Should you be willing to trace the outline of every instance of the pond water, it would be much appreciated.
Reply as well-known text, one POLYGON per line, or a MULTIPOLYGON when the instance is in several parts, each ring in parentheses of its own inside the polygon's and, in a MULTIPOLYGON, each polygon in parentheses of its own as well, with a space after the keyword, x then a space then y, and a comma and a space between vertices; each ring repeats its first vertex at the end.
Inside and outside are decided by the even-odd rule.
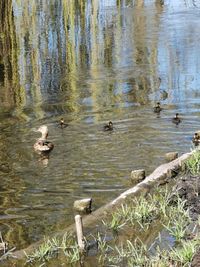
POLYGON ((191 140, 193 133, 200 128, 200 26, 200 5, 195 1, 163 1, 89 0, 84 1, 64 0, 3 0, 0 4, 0 125, 0 230, 5 240, 12 246, 23 248, 46 235, 66 227, 74 221, 73 201, 81 198, 92 197, 95 209, 116 197, 131 185, 129 180, 131 170, 144 167, 148 175, 157 165, 165 162, 164 154, 171 151, 186 152, 192 147, 191 140), (48 160, 42 160, 33 150, 33 144, 39 136, 35 129, 44 124, 49 127, 49 139, 56 145, 48 160), (103 125, 110 120, 114 121, 114 132, 103 132, 103 125), (172 123, 171 119, 177 111, 183 120, 177 127, 172 123), (159 116, 153 112, 153 107, 158 100, 163 108, 159 116), (69 126, 61 130, 57 124, 62 116, 69 126))

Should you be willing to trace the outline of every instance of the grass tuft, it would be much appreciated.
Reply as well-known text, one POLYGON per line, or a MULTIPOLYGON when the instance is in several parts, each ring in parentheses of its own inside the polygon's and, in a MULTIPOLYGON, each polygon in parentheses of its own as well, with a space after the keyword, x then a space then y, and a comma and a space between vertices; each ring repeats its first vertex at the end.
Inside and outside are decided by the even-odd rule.
POLYGON ((59 238, 45 239, 43 243, 31 254, 29 255, 25 254, 27 258, 27 263, 42 262, 48 261, 52 258, 59 254, 57 253, 63 252, 66 257, 66 259, 67 263, 71 263, 78 262, 80 259, 79 251, 77 242, 75 240, 70 234, 66 233, 61 240, 59 238))
POLYGON ((194 151, 191 157, 187 160, 185 164, 186 164, 186 167, 192 175, 196 175, 200 173, 200 152, 199 150, 195 150, 197 151, 194 151))

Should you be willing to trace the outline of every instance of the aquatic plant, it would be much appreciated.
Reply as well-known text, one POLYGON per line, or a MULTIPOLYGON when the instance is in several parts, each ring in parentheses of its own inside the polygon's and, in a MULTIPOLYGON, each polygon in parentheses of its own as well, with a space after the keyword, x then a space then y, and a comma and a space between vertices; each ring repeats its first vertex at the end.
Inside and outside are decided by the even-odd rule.
POLYGON ((189 213, 189 209, 183 209, 179 206, 180 207, 173 206, 169 206, 168 214, 168 218, 169 218, 171 222, 182 221, 186 223, 187 224, 188 224, 192 221, 191 220, 189 213))
POLYGON ((55 238, 49 239, 45 238, 43 243, 31 254, 29 255, 25 254, 27 258, 27 263, 31 263, 39 261, 39 262, 43 262, 48 261, 52 258, 56 256, 59 252, 63 252, 66 257, 66 261, 69 263, 73 263, 76 262, 80 260, 80 256, 77 242, 75 240, 69 233, 66 233, 61 240, 59 238, 55 238))
POLYGON ((125 245, 115 246, 112 251, 112 255, 106 255, 104 258, 104 264, 107 266, 117 267, 122 266, 126 266, 130 267, 134 266, 141 267, 160 267, 179 266, 190 267, 193 257, 197 251, 200 244, 200 238, 198 237, 193 240, 181 241, 178 247, 167 250, 162 250, 158 247, 154 255, 150 254, 150 247, 149 249, 140 241, 131 242, 129 239, 125 245))
POLYGON ((179 194, 175 194, 174 196, 173 194, 173 200, 171 204, 168 208, 168 222, 167 224, 163 224, 163 226, 167 229, 171 236, 173 236, 177 242, 179 242, 185 237, 187 229, 188 224, 191 222, 191 219, 189 215, 189 209, 186 208, 186 201, 184 201, 177 195, 179 194))
POLYGON ((192 261, 193 257, 197 250, 199 244, 199 240, 190 240, 188 241, 183 241, 180 247, 178 248, 172 249, 170 253, 170 258, 175 262, 179 264, 178 266, 183 266, 187 267, 191 266, 190 264, 192 261))
POLYGON ((52 245, 50 241, 51 240, 44 240, 44 241, 31 255, 27 255, 25 252, 27 258, 27 262, 30 263, 37 261, 47 261, 55 255, 56 252, 57 254, 58 248, 53 247, 52 245))
POLYGON ((155 193, 152 197, 152 201, 153 201, 155 206, 158 208, 160 217, 163 217, 165 219, 170 214, 168 214, 170 202, 171 200, 171 194, 166 187, 163 191, 163 189, 157 189, 155 193))
POLYGON ((97 238, 95 238, 95 240, 97 244, 98 251, 102 253, 107 253, 110 247, 110 245, 109 247, 106 240, 106 236, 102 237, 102 236, 98 231, 97 238))
POLYGON ((147 201, 149 200, 143 197, 138 198, 140 199, 135 199, 134 202, 134 208, 132 214, 132 220, 134 219, 140 226, 143 230, 144 228, 148 229, 149 226, 153 220, 154 219, 155 219, 158 213, 158 210, 155 205, 154 201, 147 201))
POLYGON ((155 203, 151 197, 150 195, 151 200, 147 199, 143 196, 137 199, 138 198, 136 198, 129 203, 127 204, 122 204, 120 208, 118 208, 115 212, 115 213, 120 219, 122 223, 123 220, 125 224, 129 224, 134 225, 137 223, 142 229, 146 228, 147 229, 152 221, 158 214, 158 209, 155 204, 155 203))
POLYGON ((110 219, 106 221, 102 220, 102 223, 111 230, 115 233, 116 233, 122 228, 126 225, 126 220, 123 219, 120 214, 119 214, 115 212, 113 214, 112 212, 111 219, 110 219))
POLYGON ((96 238, 93 234, 92 236, 94 239, 97 246, 97 253, 99 254, 98 259, 99 264, 102 266, 104 266, 105 261, 109 255, 107 255, 110 250, 112 250, 112 247, 109 246, 107 241, 106 239, 106 235, 103 236, 100 232, 98 232, 96 238))
POLYGON ((159 246, 157 246, 156 251, 157 252, 153 255, 149 255, 149 259, 148 264, 149 267, 169 267, 169 255, 168 257, 169 252, 164 250, 161 250, 159 246))
POLYGON ((186 169, 189 170, 189 171, 191 174, 196 175, 200 173, 200 152, 199 150, 195 150, 190 158, 186 160, 185 165, 186 165, 186 169))
POLYGON ((148 261, 147 252, 146 246, 141 242, 138 243, 138 240, 133 243, 129 240, 128 239, 126 245, 121 244, 120 246, 115 246, 113 250, 114 254, 113 252, 114 255, 112 255, 107 258, 107 262, 109 266, 121 266, 121 265, 130 267, 135 266, 147 266, 148 261))
POLYGON ((166 225, 163 225, 168 231, 170 234, 170 235, 174 237, 177 242, 179 242, 184 238, 186 234, 186 229, 188 228, 186 228, 188 223, 181 219, 176 219, 172 221, 168 221, 170 222, 166 225))

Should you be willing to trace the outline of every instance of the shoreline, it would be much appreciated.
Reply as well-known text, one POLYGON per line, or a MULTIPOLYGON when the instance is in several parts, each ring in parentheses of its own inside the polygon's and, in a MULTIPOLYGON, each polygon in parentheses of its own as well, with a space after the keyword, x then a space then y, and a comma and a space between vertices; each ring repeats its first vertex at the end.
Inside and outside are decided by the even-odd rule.
MULTIPOLYGON (((160 185, 165 183, 172 178, 174 178, 178 175, 180 171, 184 170, 184 162, 193 154, 194 151, 184 154, 179 157, 171 162, 162 164, 159 166, 149 175, 142 181, 122 193, 116 198, 110 202, 99 208, 90 214, 84 215, 82 219, 84 228, 93 227, 102 221, 104 217, 121 205, 129 197, 137 197, 141 195, 146 195, 154 188, 155 184, 160 185)), ((26 258, 26 254, 30 254, 41 245, 44 240, 43 239, 32 244, 24 249, 19 250, 11 253, 11 257, 4 261, 6 263, 11 262, 9 261, 15 262, 24 260, 26 258)), ((63 236, 66 232, 75 233, 76 229, 74 223, 66 228, 49 236, 49 238, 55 237, 59 237, 63 236)))

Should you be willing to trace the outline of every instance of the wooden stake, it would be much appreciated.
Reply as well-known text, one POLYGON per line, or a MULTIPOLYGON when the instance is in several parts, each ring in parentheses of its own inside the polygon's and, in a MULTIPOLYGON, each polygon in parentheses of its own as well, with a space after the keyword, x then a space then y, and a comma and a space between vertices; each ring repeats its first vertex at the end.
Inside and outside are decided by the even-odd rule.
POLYGON ((76 215, 75 218, 76 231, 77 235, 78 245, 81 252, 83 252, 85 249, 85 245, 83 233, 83 229, 82 218, 80 215, 76 215))

